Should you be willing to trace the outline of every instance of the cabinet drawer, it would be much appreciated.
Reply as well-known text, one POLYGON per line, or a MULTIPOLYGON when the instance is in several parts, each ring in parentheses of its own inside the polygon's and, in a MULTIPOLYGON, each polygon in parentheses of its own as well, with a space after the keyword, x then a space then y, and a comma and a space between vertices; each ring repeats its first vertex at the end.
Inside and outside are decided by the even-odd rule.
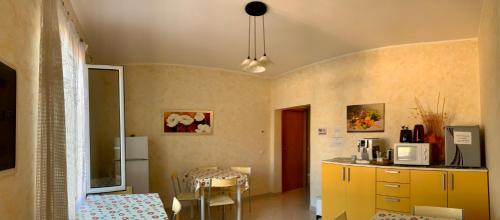
POLYGON ((386 196, 377 195, 376 204, 377 209, 381 209, 394 211, 399 212, 406 212, 404 213, 410 212, 410 202, 409 198, 402 198, 386 196))
POLYGON ((409 197, 410 193, 410 185, 408 184, 395 183, 383 182, 377 182, 377 195, 391 196, 396 197, 409 197))
POLYGON ((400 183, 409 183, 410 177, 410 171, 408 170, 394 169, 387 169, 377 168, 377 181, 389 182, 400 183))

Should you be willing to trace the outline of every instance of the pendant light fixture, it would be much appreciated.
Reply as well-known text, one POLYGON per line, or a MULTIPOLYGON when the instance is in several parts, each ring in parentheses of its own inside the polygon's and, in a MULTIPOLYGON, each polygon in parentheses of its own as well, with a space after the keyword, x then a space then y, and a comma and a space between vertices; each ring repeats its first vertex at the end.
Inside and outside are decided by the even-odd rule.
POLYGON ((263 37, 263 49, 264 51, 263 56, 260 57, 258 61, 259 61, 261 65, 266 66, 267 66, 273 63, 272 62, 267 56, 266 51, 266 45, 265 28, 265 23, 264 14, 262 17, 262 25, 263 31, 262 29, 263 37))
POLYGON ((247 57, 241 64, 242 67, 244 68, 248 66, 252 60, 251 61, 250 54, 250 46, 251 48, 250 41, 251 25, 251 16, 249 16, 248 31, 248 53, 247 57))
POLYGON ((247 57, 241 64, 242 68, 246 71, 253 73, 261 73, 266 71, 266 66, 272 63, 267 56, 266 52, 265 37, 265 32, 264 15, 267 11, 267 6, 263 2, 257 1, 252 1, 246 5, 245 10, 249 16, 248 41, 248 50, 247 57), (264 55, 257 59, 257 17, 259 17, 262 16, 263 39, 263 43, 264 55), (253 49, 254 55, 252 60, 250 53, 251 49, 251 45, 252 19, 253 21, 253 49))

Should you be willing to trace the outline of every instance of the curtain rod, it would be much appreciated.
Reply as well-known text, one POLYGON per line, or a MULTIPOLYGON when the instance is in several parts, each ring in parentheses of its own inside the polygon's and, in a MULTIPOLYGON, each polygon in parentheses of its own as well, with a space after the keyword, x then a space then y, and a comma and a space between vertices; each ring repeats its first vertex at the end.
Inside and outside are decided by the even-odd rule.
POLYGON ((71 3, 70 0, 59 0, 61 1, 66 13, 70 20, 75 26, 75 28, 79 35, 80 39, 81 42, 85 42, 86 37, 81 27, 75 12, 74 11, 71 3))

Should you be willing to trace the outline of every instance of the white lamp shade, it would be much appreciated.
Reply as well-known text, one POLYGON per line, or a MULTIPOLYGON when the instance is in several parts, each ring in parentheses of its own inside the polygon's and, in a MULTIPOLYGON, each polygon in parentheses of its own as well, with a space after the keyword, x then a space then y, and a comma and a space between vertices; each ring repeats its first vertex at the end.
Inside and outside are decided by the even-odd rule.
POLYGON ((261 73, 266 71, 266 68, 259 63, 257 61, 257 64, 252 66, 248 66, 250 67, 246 68, 246 71, 253 73, 261 73))
POLYGON ((246 58, 245 61, 244 59, 240 65, 243 67, 245 67, 249 65, 252 60, 250 58, 246 58))
POLYGON ((259 60, 258 60, 261 65, 265 66, 269 65, 273 63, 266 55, 264 55, 260 57, 259 60))
POLYGON ((255 59, 253 60, 248 64, 246 69, 249 69, 259 65, 261 64, 255 59))

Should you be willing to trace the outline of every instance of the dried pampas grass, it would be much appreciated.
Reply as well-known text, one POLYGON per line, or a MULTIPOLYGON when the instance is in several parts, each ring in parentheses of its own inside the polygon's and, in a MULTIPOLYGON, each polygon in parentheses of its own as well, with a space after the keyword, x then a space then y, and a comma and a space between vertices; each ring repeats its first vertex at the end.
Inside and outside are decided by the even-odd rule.
POLYGON ((444 96, 441 103, 441 97, 439 93, 438 95, 435 113, 431 108, 425 109, 417 97, 415 97, 416 108, 416 112, 417 116, 419 116, 426 128, 426 133, 429 135, 433 134, 438 137, 443 137, 443 129, 445 124, 447 120, 447 113, 445 113, 445 107, 446 99, 444 96))

